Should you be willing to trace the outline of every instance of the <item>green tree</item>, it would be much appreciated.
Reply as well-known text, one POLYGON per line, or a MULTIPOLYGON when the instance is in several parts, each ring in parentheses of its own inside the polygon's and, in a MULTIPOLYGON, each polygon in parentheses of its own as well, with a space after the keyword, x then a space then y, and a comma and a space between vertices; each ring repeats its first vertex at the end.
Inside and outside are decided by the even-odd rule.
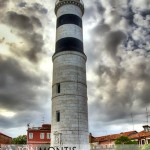
POLYGON ((132 141, 132 140, 125 136, 122 136, 118 138, 118 140, 117 138, 115 142, 116 146, 116 150, 138 150, 138 143, 136 141, 132 141))
POLYGON ((26 144, 27 142, 27 136, 25 135, 21 135, 17 137, 12 139, 12 144, 26 144))
POLYGON ((142 148, 142 150, 150 150, 150 144, 145 144, 142 148))
POLYGON ((117 140, 116 138, 115 144, 137 144, 137 142, 135 141, 133 141, 126 136, 123 136, 119 137, 117 140))

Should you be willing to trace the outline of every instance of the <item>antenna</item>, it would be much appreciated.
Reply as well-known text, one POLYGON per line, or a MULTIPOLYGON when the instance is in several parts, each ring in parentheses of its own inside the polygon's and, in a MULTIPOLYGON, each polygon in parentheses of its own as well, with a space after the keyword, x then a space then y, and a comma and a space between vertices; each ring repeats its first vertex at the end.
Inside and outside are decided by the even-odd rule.
POLYGON ((146 114, 147 124, 147 126, 149 122, 148 118, 149 119, 148 117, 150 116, 148 112, 147 106, 146 108, 146 114))
POLYGON ((41 124, 44 124, 45 120, 45 114, 43 113, 42 115, 41 124))
POLYGON ((134 125, 133 114, 131 113, 132 124, 133 126, 133 132, 134 130, 134 125))

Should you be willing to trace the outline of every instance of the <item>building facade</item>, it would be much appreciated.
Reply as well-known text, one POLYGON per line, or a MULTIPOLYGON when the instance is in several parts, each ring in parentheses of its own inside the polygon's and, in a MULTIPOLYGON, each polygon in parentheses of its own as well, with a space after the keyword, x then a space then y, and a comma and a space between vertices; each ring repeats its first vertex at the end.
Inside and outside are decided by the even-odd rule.
POLYGON ((144 130, 135 134, 130 137, 132 139, 137 141, 140 146, 143 146, 145 144, 150 144, 150 126, 149 125, 145 125, 144 127, 143 125, 144 130))
POLYGON ((2 133, 0 133, 0 148, 2 144, 11 144, 12 142, 12 138, 2 133))
POLYGON ((30 126, 27 131, 27 144, 50 144, 51 138, 51 125, 49 124, 43 124, 42 127, 34 127, 30 128, 30 126))
POLYGON ((55 52, 52 58, 53 62, 53 72, 52 95, 52 146, 72 145, 77 145, 80 147, 88 145, 89 141, 88 124, 88 118, 87 95, 86 72, 86 56, 84 53, 83 43, 82 24, 82 18, 84 11, 84 6, 81 0, 57 0, 55 7, 55 13, 57 17, 56 34, 56 41, 55 52))
POLYGON ((115 143, 116 139, 120 138, 121 136, 125 136, 132 140, 137 142, 139 146, 140 147, 141 147, 145 144, 150 144, 150 127, 149 125, 145 125, 144 127, 143 125, 144 130, 139 132, 135 131, 122 132, 122 133, 108 135, 104 136, 96 137, 92 136, 92 133, 90 136, 90 142, 91 150, 95 150, 99 148, 104 149, 115 149, 115 143))
POLYGON ((120 138, 122 136, 126 136, 130 138, 131 136, 136 134, 139 132, 135 131, 130 131, 126 132, 122 132, 117 134, 112 134, 104 136, 97 137, 93 137, 92 134, 90 137, 91 141, 90 139, 91 146, 91 150, 95 150, 97 147, 103 149, 114 149, 115 147, 115 143, 116 139, 120 138))

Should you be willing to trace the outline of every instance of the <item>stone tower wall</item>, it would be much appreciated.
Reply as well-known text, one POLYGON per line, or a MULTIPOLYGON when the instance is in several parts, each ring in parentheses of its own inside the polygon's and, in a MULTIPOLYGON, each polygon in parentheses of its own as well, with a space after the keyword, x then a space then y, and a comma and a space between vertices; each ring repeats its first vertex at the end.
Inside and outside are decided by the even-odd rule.
POLYGON ((77 52, 62 52, 53 56, 53 72, 52 103, 52 142, 56 141, 55 140, 53 136, 57 132, 61 133, 61 143, 66 144, 87 144, 88 140, 88 119, 87 100, 87 96, 86 75, 86 66, 85 68, 86 59, 85 55, 77 52), (60 122, 57 122, 56 117, 56 112, 60 110, 60 122), (60 93, 57 93, 57 86, 59 82, 60 84, 60 93))
POLYGON ((89 143, 88 122, 87 94, 86 75, 86 57, 84 53, 83 43, 82 24, 82 16, 84 12, 84 8, 82 4, 81 4, 79 0, 61 0, 56 4, 55 11, 57 17, 56 34, 56 47, 55 52, 53 56, 53 72, 52 95, 52 129, 51 142, 52 146, 63 145, 69 145, 67 144, 76 145, 86 145, 89 143))

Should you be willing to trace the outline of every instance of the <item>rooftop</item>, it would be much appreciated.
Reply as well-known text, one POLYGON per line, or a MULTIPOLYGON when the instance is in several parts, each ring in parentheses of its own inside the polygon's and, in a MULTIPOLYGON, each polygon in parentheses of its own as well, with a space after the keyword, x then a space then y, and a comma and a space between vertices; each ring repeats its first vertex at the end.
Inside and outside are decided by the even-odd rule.
POLYGON ((40 127, 29 127, 28 130, 50 130, 51 128, 51 124, 42 124, 42 126, 40 127))
POLYGON ((150 131, 148 132, 147 132, 143 130, 144 131, 139 132, 135 134, 130 137, 132 139, 138 139, 148 137, 150 137, 150 131))
POLYGON ((131 137, 129 136, 139 133, 136 131, 129 131, 127 132, 122 132, 118 134, 114 134, 103 136, 97 137, 93 137, 92 143, 93 142, 99 142, 110 141, 115 140, 120 137, 122 136, 126 136, 131 137))
POLYGON ((9 138, 13 138, 5 134, 0 132, 0 136, 1 135, 8 137, 9 138))

